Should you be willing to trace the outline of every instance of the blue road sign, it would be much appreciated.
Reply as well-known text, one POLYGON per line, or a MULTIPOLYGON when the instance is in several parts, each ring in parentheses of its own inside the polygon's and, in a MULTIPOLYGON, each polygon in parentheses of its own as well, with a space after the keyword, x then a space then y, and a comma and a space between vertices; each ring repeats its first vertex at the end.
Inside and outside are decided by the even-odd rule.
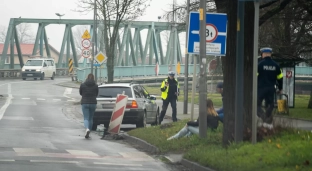
POLYGON ((98 67, 102 64, 96 63, 94 63, 93 66, 96 66, 98 67))
MULTIPOLYGON (((208 55, 212 55, 225 56, 226 54, 226 46, 227 24, 227 15, 222 13, 206 13, 206 51, 208 55)), ((199 54, 199 44, 200 40, 199 33, 200 23, 199 16, 199 12, 190 12, 189 26, 188 37, 188 44, 187 49, 189 54, 199 54)))

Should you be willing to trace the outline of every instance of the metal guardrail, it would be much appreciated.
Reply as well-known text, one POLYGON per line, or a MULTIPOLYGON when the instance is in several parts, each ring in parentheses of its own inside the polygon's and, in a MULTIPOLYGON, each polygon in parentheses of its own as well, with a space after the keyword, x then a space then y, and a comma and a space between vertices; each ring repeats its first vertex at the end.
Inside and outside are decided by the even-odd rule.
MULTIPOLYGON (((21 69, 0 69, 0 78, 21 78, 21 69)), ((56 76, 69 76, 69 72, 67 68, 60 68, 56 69, 56 76)), ((72 75, 75 76, 76 76, 76 74, 72 75)), ((75 74, 75 69, 74 72, 75 74)))

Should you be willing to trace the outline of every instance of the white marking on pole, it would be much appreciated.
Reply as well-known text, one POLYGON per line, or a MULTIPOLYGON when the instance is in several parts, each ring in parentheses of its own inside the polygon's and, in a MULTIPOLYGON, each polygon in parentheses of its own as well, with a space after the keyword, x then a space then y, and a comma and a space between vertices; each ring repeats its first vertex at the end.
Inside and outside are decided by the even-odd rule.
POLYGON ((11 85, 9 82, 8 87, 8 97, 4 105, 1 107, 0 112, 0 121, 2 119, 5 112, 9 105, 11 104, 13 97, 11 93, 11 85))
POLYGON ((60 163, 73 164, 77 164, 80 162, 76 161, 64 161, 50 160, 30 160, 30 162, 43 163, 60 163))
POLYGON ((136 166, 144 166, 141 164, 126 164, 112 163, 108 163, 94 162, 94 164, 101 165, 106 165, 121 166, 131 166, 135 167, 136 166))

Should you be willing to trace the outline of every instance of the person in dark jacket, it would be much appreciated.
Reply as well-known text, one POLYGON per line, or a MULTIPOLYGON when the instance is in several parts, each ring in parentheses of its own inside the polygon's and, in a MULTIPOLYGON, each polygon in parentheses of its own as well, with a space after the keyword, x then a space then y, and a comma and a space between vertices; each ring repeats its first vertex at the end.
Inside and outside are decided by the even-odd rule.
MULTIPOLYGON (((199 134, 199 118, 195 121, 190 121, 176 134, 167 139, 168 140, 176 139, 182 137, 187 136, 187 137, 193 134, 199 134)), ((217 129, 219 123, 219 119, 218 114, 215 110, 213 104, 212 100, 208 99, 207 100, 207 128, 216 129, 217 129)))
POLYGON ((82 110, 84 117, 84 125, 86 129, 86 131, 85 138, 89 138, 90 131, 92 128, 93 122, 93 118, 97 103, 96 97, 98 96, 98 85, 95 83, 94 76, 93 74, 89 74, 85 82, 80 85, 80 87, 79 92, 82 97, 81 102, 82 110))
POLYGON ((274 108, 274 96, 276 91, 275 88, 276 83, 278 83, 277 85, 280 93, 282 92, 283 84, 283 74, 279 65, 271 58, 272 50, 271 48, 262 48, 261 50, 260 48, 261 54, 263 59, 259 62, 258 67, 258 103, 257 101, 258 110, 257 114, 266 124, 270 129, 274 126, 272 125, 273 119, 272 112, 274 108), (263 113, 262 108, 262 103, 264 99, 266 104, 266 109, 265 114, 263 113))
POLYGON ((162 122, 170 102, 171 105, 172 111, 172 118, 173 122, 177 122, 177 107, 176 102, 179 95, 179 89, 180 89, 178 80, 174 78, 175 74, 173 71, 171 71, 167 74, 169 75, 168 78, 164 79, 161 85, 160 89, 162 93, 161 92, 161 96, 163 103, 162 108, 159 119, 159 125, 162 122))

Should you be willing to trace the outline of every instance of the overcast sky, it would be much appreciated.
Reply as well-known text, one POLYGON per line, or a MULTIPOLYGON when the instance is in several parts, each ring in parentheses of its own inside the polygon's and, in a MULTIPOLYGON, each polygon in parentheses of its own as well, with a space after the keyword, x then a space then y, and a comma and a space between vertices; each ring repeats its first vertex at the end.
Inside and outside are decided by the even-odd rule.
MULTIPOLYGON (((72 11, 77 8, 76 4, 79 0, 52 0, 54 1, 46 0, 2 0, 0 7, 0 26, 8 27, 9 22, 10 18, 16 18, 20 17, 25 18, 53 19, 59 19, 55 14, 56 13, 66 14, 62 19, 92 19, 93 15, 92 12, 86 15, 72 11)), ((151 6, 146 10, 146 14, 138 20, 145 21, 158 21, 158 16, 163 15, 165 10, 172 8, 170 4, 172 4, 172 0, 151 0, 151 6)), ((50 25, 46 27, 49 42, 55 49, 60 50, 65 26, 63 25, 50 25)), ((36 35, 38 25, 32 23, 33 34, 36 35)), ((184 44, 185 39, 179 40, 184 44)), ((184 0, 177 0, 177 2, 184 2, 184 0)), ((141 38, 145 37, 143 34, 141 38)))

